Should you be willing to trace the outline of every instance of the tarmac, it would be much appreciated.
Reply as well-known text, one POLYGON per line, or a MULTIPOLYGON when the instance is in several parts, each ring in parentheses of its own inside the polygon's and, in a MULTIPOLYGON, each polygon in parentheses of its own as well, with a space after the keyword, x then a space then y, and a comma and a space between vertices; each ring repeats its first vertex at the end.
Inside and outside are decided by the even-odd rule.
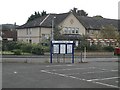
MULTIPOLYGON (((120 78, 118 74, 118 63, 116 62, 90 62, 86 63, 70 64, 63 64, 59 63, 55 64, 45 64, 21 63, 3 63, 2 68, 2 76, 3 74, 2 83, 2 87, 5 88, 44 88, 101 88, 113 88, 114 90, 119 88, 119 80, 120 78)), ((110 90, 112 89, 108 89, 110 90)))

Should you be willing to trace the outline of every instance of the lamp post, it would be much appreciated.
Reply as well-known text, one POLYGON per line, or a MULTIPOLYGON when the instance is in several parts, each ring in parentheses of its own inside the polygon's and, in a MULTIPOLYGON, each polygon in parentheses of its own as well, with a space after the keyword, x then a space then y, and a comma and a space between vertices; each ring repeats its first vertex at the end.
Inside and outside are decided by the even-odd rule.
POLYGON ((51 37, 51 41, 55 40, 54 39, 54 19, 57 17, 54 16, 52 20, 52 26, 51 37))
POLYGON ((52 63, 52 59, 53 49, 52 41, 54 40, 54 19, 56 18, 55 15, 52 19, 52 27, 51 34, 50 47, 50 63, 52 63))

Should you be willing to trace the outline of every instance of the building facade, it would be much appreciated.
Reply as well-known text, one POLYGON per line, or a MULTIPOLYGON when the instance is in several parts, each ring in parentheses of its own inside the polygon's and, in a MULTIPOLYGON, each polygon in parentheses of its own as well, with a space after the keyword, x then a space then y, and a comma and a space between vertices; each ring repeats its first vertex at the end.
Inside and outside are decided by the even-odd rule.
MULTIPOLYGON (((80 38, 80 36, 85 35, 89 36, 88 40, 91 44, 94 43, 98 43, 100 41, 101 43, 101 38, 98 37, 100 30, 106 25, 111 25, 117 28, 117 20, 101 18, 101 19, 96 18, 92 17, 83 16, 79 16, 71 12, 67 12, 69 13, 55 14, 49 14, 36 19, 25 24, 17 28, 17 37, 18 41, 23 41, 29 43, 41 43, 46 40, 50 40, 50 39, 52 35, 52 31, 55 26, 59 27, 61 35, 71 36, 67 38, 75 38, 75 40, 77 35, 77 38, 80 38)), ((111 40, 107 39, 107 40, 114 42, 116 41, 111 38, 111 40)), ((104 41, 105 40, 102 40, 102 44, 104 41)), ((60 39, 62 38, 60 37, 59 37, 60 39)))
POLYGON ((5 40, 6 41, 16 41, 17 39, 17 32, 15 28, 17 27, 17 25, 11 24, 3 24, 1 25, 0 26, 0 35, 3 41, 5 40))

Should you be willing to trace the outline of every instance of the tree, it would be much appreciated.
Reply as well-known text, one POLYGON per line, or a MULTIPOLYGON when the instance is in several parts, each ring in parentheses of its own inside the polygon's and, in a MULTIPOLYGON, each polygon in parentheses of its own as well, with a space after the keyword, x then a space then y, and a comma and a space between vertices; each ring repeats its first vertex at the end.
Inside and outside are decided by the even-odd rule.
POLYGON ((62 39, 62 36, 60 32, 61 30, 61 28, 56 26, 56 28, 55 26, 53 33, 54 31, 54 39, 57 40, 62 39))
POLYGON ((117 40, 120 48, 120 32, 117 33, 119 33, 117 37, 117 40))
POLYGON ((93 16, 94 18, 99 19, 103 18, 103 16, 99 15, 95 15, 97 16, 93 16))
POLYGON ((46 11, 43 10, 43 12, 41 12, 41 16, 43 16, 47 14, 46 11))
POLYGON ((88 16, 88 12, 87 14, 84 10, 78 10, 77 13, 78 15, 83 16, 88 16))
POLYGON ((47 15, 46 11, 43 10, 41 13, 40 15, 40 13, 35 11, 34 14, 30 14, 32 15, 28 18, 27 22, 31 21, 42 16, 47 15))
POLYGON ((103 38, 112 39, 116 39, 118 37, 118 33, 116 28, 114 26, 110 25, 107 25, 103 27, 100 32, 100 37, 103 38))
POLYGON ((86 11, 82 10, 78 10, 77 8, 73 8, 73 10, 70 10, 75 14, 76 14, 80 16, 88 16, 88 13, 86 11))

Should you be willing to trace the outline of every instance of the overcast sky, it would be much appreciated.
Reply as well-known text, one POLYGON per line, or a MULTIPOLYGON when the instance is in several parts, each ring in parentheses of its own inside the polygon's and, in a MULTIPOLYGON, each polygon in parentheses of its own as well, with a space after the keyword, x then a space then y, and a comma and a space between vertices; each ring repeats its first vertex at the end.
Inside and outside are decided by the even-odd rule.
POLYGON ((36 11, 42 12, 44 10, 48 12, 46 13, 65 13, 69 11, 69 10, 74 8, 75 7, 79 9, 79 10, 83 9, 84 10, 88 13, 88 16, 92 16, 99 15, 103 16, 105 18, 117 19, 118 17, 118 4, 119 0, 0 0, 0 24, 5 24, 7 23, 14 24, 15 21, 17 25, 21 25, 25 23, 30 15, 34 13, 36 11))

